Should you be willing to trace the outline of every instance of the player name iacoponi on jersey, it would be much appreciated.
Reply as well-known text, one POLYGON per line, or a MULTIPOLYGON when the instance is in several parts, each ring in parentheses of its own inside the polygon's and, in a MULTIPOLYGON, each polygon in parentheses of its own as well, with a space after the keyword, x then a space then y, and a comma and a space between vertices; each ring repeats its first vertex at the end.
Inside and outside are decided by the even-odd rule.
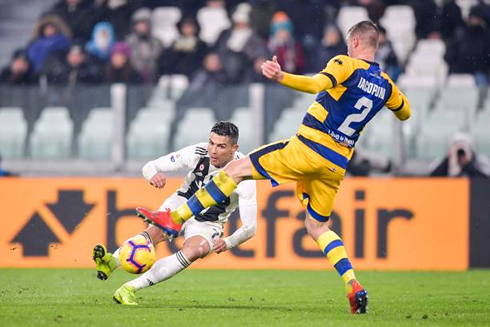
POLYGON ((368 81, 362 77, 361 77, 357 86, 359 88, 365 92, 369 94, 373 95, 383 100, 385 99, 386 90, 385 88, 368 81))

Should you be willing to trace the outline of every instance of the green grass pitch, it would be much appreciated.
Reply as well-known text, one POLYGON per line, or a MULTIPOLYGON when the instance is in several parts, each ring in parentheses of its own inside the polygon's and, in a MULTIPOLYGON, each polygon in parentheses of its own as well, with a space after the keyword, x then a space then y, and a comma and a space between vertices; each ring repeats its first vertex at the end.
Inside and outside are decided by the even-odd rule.
POLYGON ((125 307, 112 302, 112 294, 121 284, 133 277, 123 271, 116 271, 108 281, 103 282, 96 279, 94 271, 81 269, 0 269, 0 326, 193 326, 337 326, 354 325, 358 326, 441 325, 490 325, 490 270, 480 270, 465 272, 396 272, 358 271, 358 277, 370 292, 370 313, 366 315, 352 315, 348 313, 348 304, 341 281, 335 272, 267 270, 192 270, 186 271, 172 279, 137 293, 139 307, 125 307))

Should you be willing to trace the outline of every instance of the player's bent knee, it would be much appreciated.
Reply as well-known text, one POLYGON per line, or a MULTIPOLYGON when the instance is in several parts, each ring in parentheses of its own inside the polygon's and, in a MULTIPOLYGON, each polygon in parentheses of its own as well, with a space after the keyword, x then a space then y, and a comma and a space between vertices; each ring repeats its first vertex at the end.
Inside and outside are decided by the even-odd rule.
POLYGON ((236 182, 238 183, 244 179, 251 177, 251 165, 249 157, 245 157, 238 160, 234 160, 229 163, 224 167, 223 171, 228 175, 236 182))
POLYGON ((305 226, 308 233, 314 240, 317 240, 320 235, 330 230, 327 224, 327 222, 321 222, 316 220, 308 215, 307 216, 305 220, 305 226))
POLYGON ((187 240, 184 244, 182 251, 188 260, 192 262, 198 259, 206 257, 211 251, 210 246, 207 240, 200 236, 196 236, 187 240))

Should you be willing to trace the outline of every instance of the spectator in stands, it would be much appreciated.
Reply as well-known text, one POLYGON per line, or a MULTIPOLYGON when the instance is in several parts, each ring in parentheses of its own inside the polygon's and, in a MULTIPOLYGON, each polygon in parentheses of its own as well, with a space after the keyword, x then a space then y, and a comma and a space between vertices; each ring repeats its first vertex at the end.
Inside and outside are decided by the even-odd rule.
POLYGON ((372 173, 389 173, 392 169, 393 166, 391 160, 385 155, 381 153, 366 150, 361 147, 357 147, 348 165, 347 169, 347 173, 352 176, 368 176, 372 173))
POLYGON ((451 42, 448 45, 445 58, 449 66, 449 73, 457 73, 474 74, 476 85, 484 85, 488 84, 488 76, 490 69, 490 31, 484 19, 481 17, 480 12, 472 11, 470 14, 465 32, 461 34, 451 42))
POLYGON ((478 3, 470 9, 470 12, 477 13, 481 16, 480 17, 484 19, 488 27, 489 25, 490 27, 490 4, 488 4, 483 0, 478 0, 478 3))
POLYGON ((50 12, 60 17, 70 28, 73 34, 73 40, 85 41, 89 39, 92 30, 100 15, 98 10, 95 9, 92 5, 92 1, 88 0, 59 0, 53 7, 50 12))
POLYGON ((57 54, 50 55, 43 66, 41 73, 47 76, 47 79, 50 83, 66 85, 71 88, 78 83, 97 83, 102 82, 103 77, 101 73, 101 67, 90 60, 86 55, 83 48, 80 44, 74 44, 67 53, 57 54))
POLYGON ((418 39, 435 38, 440 38, 440 35, 438 31, 439 18, 437 5, 434 0, 410 0, 409 4, 411 5, 414 11, 416 22, 416 26, 415 31, 418 39))
POLYGON ((151 35, 151 11, 147 8, 142 8, 137 10, 132 17, 132 33, 127 37, 126 41, 129 45, 131 49, 131 64, 141 76, 144 83, 151 83, 155 81, 157 70, 157 62, 163 50, 163 45, 161 41, 151 35))
POLYGON ((212 53, 207 54, 204 60, 204 64, 202 69, 198 70, 192 80, 189 89, 192 91, 198 91, 207 86, 222 86, 228 84, 228 77, 223 69, 220 57, 214 52, 210 52, 212 53))
POLYGON ((29 60, 31 61, 35 72, 39 72, 45 59, 53 52, 59 52, 68 50, 70 43, 71 32, 68 27, 58 16, 49 15, 42 18, 37 25, 34 32, 33 38, 27 48, 29 60))
POLYGON ((347 47, 345 42, 339 29, 336 25, 327 25, 324 29, 324 33, 320 43, 316 49, 308 57, 309 68, 308 71, 311 72, 318 72, 324 69, 329 60, 338 55, 343 54, 347 54, 347 47))
POLYGON ((141 1, 127 0, 101 0, 96 2, 102 3, 96 8, 100 13, 100 20, 105 21, 109 23, 113 26, 116 40, 120 41, 124 40, 130 31, 131 25, 129 23, 134 12, 143 6, 145 4, 141 1))
MULTIPOLYGON (((278 1, 274 12, 281 11, 286 13, 290 19, 292 24, 294 27, 294 38, 305 46, 309 46, 311 44, 317 45, 323 36, 323 31, 325 26, 335 22, 335 20, 328 20, 329 16, 329 10, 336 10, 340 7, 339 0, 331 0, 327 1, 323 0, 305 0, 301 1, 293 0, 282 0, 278 1)), ((270 24, 271 18, 268 23, 270 24)))
POLYGON ((401 73, 401 69, 398 63, 398 59, 395 51, 391 42, 387 37, 386 30, 385 28, 379 25, 378 28, 380 34, 379 37, 379 48, 376 54, 375 59, 380 65, 382 70, 386 72, 392 79, 395 83, 397 79, 401 73))
POLYGON ((284 70, 294 74, 302 74, 305 69, 305 58, 303 48, 301 44, 294 39, 293 34, 293 24, 285 12, 278 12, 273 15, 271 26, 271 34, 268 42, 268 46, 270 53, 277 56, 279 63, 284 70))
POLYGON ((104 63, 108 61, 111 55, 111 50, 113 45, 115 41, 114 30, 111 24, 104 22, 98 22, 94 27, 91 40, 86 44, 86 52, 91 56, 97 61, 104 63))
POLYGON ((179 35, 173 44, 169 47, 168 51, 164 51, 160 59, 160 72, 162 75, 167 74, 183 74, 190 78, 201 66, 208 49, 207 45, 199 37, 200 28, 196 20, 192 17, 185 17, 178 23, 179 35))
POLYGON ((138 73, 133 67, 130 62, 131 50, 128 44, 123 42, 116 42, 112 48, 110 62, 106 67, 105 74, 105 83, 115 83, 138 84, 142 82, 142 78, 138 73))
POLYGON ((490 166, 487 158, 476 154, 474 149, 473 140, 471 136, 465 133, 456 133, 453 137, 450 143, 448 154, 431 172, 429 176, 438 177, 442 177, 444 176, 453 177, 489 178, 490 166))
POLYGON ((376 23, 378 23, 380 18, 384 15, 385 7, 384 1, 382 0, 358 0, 358 4, 366 8, 366 9, 368 13, 369 19, 376 23))
POLYGON ((462 17, 461 9, 458 5, 455 0, 444 0, 443 5, 441 11, 440 24, 440 28, 439 28, 442 39, 447 42, 453 39, 460 33, 464 30, 465 23, 462 17))
POLYGON ((0 75, 0 83, 4 84, 17 85, 25 85, 35 83, 37 80, 37 76, 34 72, 31 64, 28 58, 27 52, 23 49, 18 49, 20 50, 15 51, 12 57, 11 61, 8 66, 3 69, 0 75))
POLYGON ((215 50, 220 57, 222 62, 223 68, 227 75, 230 83, 237 83, 250 81, 253 70, 253 65, 255 60, 260 57, 266 57, 267 53, 265 43, 253 30, 250 26, 250 16, 251 6, 246 3, 242 3, 237 7, 232 16, 233 28, 223 31, 216 42, 215 46, 215 50))

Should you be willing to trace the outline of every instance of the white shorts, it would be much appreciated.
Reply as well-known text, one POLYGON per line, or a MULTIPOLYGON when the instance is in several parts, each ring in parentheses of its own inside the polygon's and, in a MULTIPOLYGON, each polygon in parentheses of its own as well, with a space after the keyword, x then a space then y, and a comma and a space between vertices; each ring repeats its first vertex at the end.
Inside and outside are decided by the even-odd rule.
MULTIPOLYGON (((214 239, 219 238, 223 236, 223 224, 216 222, 202 222, 198 221, 194 218, 191 218, 184 223, 181 233, 184 237, 184 241, 194 236, 200 236, 204 238, 208 243, 210 247, 210 254, 214 248, 213 243, 214 239)), ((176 209, 187 201, 187 199, 175 193, 166 199, 159 209, 160 211, 168 209, 172 210, 176 209)))

